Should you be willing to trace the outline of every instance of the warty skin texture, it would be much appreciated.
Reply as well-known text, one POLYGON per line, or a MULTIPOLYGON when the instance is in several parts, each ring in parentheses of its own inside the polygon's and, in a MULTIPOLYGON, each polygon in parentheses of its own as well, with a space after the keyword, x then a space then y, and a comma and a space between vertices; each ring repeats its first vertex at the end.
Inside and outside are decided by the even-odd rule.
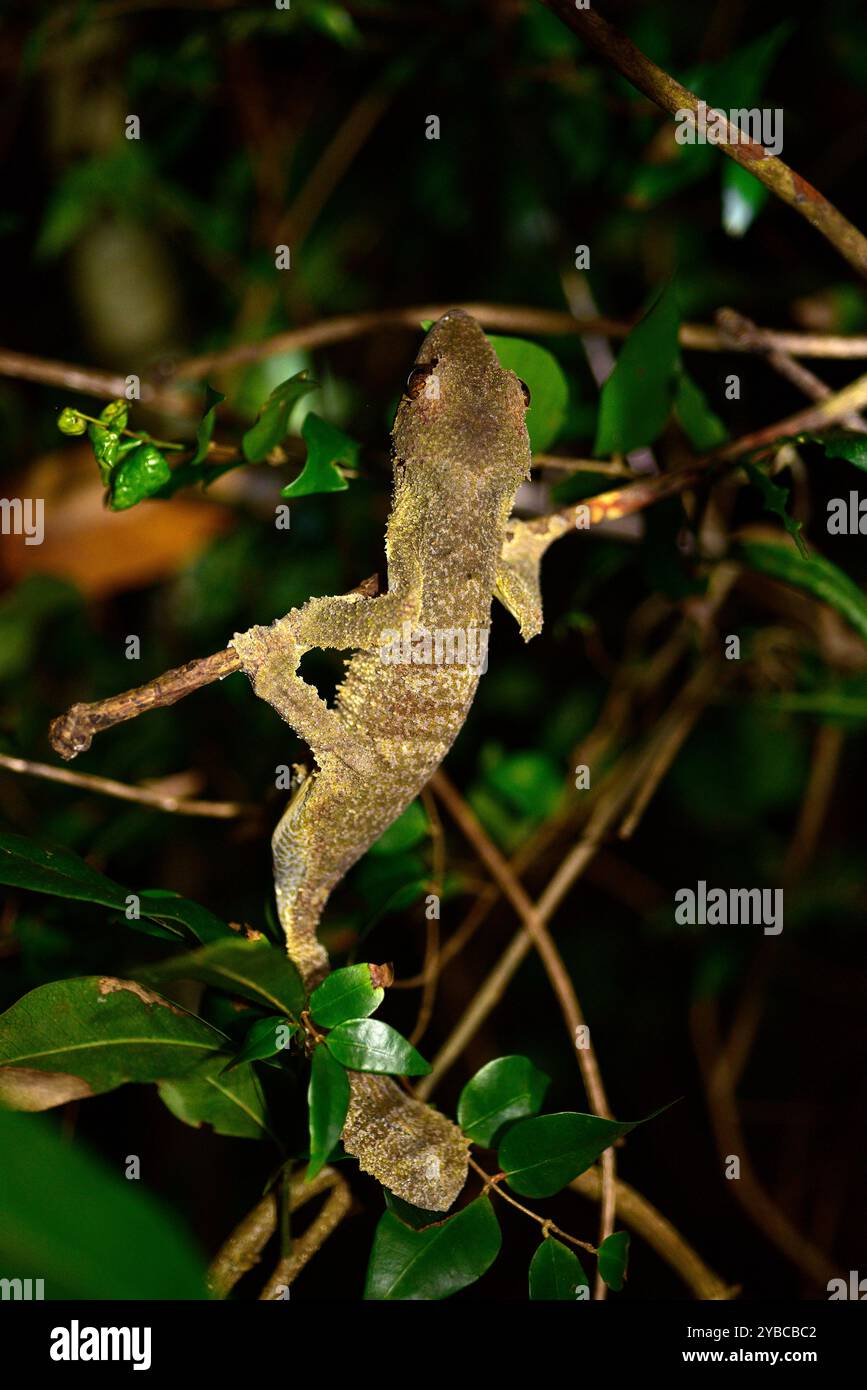
MULTIPOLYGON (((350 868, 417 795, 447 753, 464 722, 479 682, 479 662, 395 662, 384 659, 390 634, 410 623, 420 655, 423 631, 487 631, 495 592, 517 617, 526 638, 542 627, 537 571, 543 549, 520 522, 508 521, 516 492, 531 467, 524 390, 515 374, 502 368, 481 328, 469 315, 454 309, 440 319, 425 337, 393 428, 394 491, 386 538, 388 589, 382 595, 314 599, 272 625, 235 635, 233 644, 254 687, 310 745, 316 767, 300 784, 273 835, 276 897, 289 953, 309 988, 320 982, 330 967, 315 932, 330 892, 350 868), (353 651, 332 709, 297 674, 302 654, 313 647, 353 651)), ((342 1142, 365 1170, 406 1201, 431 1210, 447 1210, 461 1189, 467 1173, 467 1143, 456 1126, 382 1075, 350 1073, 351 1099, 342 1142)))

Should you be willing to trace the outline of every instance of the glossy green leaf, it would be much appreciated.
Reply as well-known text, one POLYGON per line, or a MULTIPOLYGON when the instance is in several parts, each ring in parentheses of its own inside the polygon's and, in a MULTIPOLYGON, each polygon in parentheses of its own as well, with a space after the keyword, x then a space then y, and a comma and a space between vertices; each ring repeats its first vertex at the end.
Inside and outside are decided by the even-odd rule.
POLYGON ((603 1241, 598 1252, 598 1268, 603 1281, 613 1290, 618 1292, 622 1290, 627 1268, 630 1240, 629 1232, 619 1231, 612 1234, 603 1241))
POLYGON ((244 1062, 267 1059, 288 1048, 291 1038, 297 1031, 297 1026, 289 1022, 284 1014, 273 1014, 266 1017, 257 1019, 248 1030, 243 1044, 235 1057, 226 1066, 224 1070, 229 1073, 244 1062))
POLYGON ((530 406, 526 414, 526 422, 533 453, 543 452, 555 441, 565 422, 569 393, 568 381, 559 363, 552 353, 534 342, 522 338, 488 335, 502 367, 512 371, 525 383, 530 393, 530 406))
POLYGON ((532 1301, 579 1301, 588 1297, 588 1280, 578 1258, 572 1250, 554 1238, 549 1237, 540 1244, 534 1255, 529 1268, 529 1296, 532 1301))
POLYGON ((723 423, 710 407, 704 393, 686 372, 681 370, 678 377, 674 408, 675 416, 693 446, 702 451, 709 451, 719 446, 728 438, 728 433, 723 423))
POLYGON ((795 553, 787 543, 782 545, 770 541, 747 539, 741 541, 733 551, 733 557, 746 566, 779 581, 808 592, 837 610, 863 639, 867 642, 867 598, 858 586, 840 569, 822 556, 813 553, 808 560, 795 553))
POLYGON ((251 941, 239 936, 232 936, 212 943, 198 950, 137 970, 137 977, 157 985, 176 979, 196 979, 235 995, 239 995, 271 1010, 280 1011, 297 1019, 305 1005, 305 991, 297 970, 284 951, 263 939, 251 941))
POLYGON ((310 999, 310 1010, 313 1018, 320 1026, 330 1029, 348 1020, 366 1018, 378 1008, 384 997, 384 989, 373 984, 370 964, 363 963, 333 971, 312 993, 310 999))
POLYGON ((398 854, 415 847, 430 834, 428 819, 420 800, 414 800, 369 849, 368 855, 383 855, 398 854))
POLYGON ((129 414, 129 402, 123 398, 118 398, 108 403, 100 412, 99 419, 108 428, 117 432, 121 432, 127 427, 129 414))
POLYGON ((120 437, 118 432, 103 426, 89 423, 87 427, 87 431, 98 467, 102 484, 107 487, 110 483, 114 467, 119 457, 120 437))
POLYGON ((325 1043, 335 1058, 345 1067, 352 1070, 411 1076, 429 1074, 431 1066, 403 1036, 390 1026, 378 1020, 365 1018, 341 1023, 326 1036, 325 1043))
POLYGON ((206 1298, 205 1263, 176 1214, 148 1192, 145 1182, 126 1180, 120 1162, 111 1167, 42 1117, 0 1113, 0 1267, 4 1278, 43 1278, 45 1299, 116 1300, 173 1300, 206 1298))
POLYGON ((515 1192, 530 1197, 548 1197, 559 1191, 586 1169, 619 1138, 629 1133, 642 1121, 618 1122, 591 1115, 572 1112, 562 1112, 523 1120, 509 1129, 499 1147, 498 1162, 515 1192))
POLYGON ((205 409, 196 434, 196 450, 189 462, 191 466, 198 466, 206 459, 212 437, 215 424, 217 406, 225 400, 225 395, 214 389, 206 382, 205 389, 205 409))
POLYGON ((781 519, 786 530, 792 537, 802 557, 807 560, 809 553, 801 535, 802 524, 791 517, 788 511, 789 490, 773 481, 764 468, 744 461, 743 467, 750 481, 761 493, 765 510, 781 519))
POLYGON ((281 443, 287 434, 289 417, 296 404, 307 394, 317 388, 317 383, 306 378, 306 373, 302 371, 277 386, 270 394, 255 423, 243 436, 242 451, 248 462, 259 462, 281 443))
POLYGON ((534 1114, 539 1110, 551 1079, 524 1056, 512 1055, 495 1059, 479 1070, 463 1088, 458 1102, 457 1117, 461 1129, 472 1141, 490 1148, 504 1125, 534 1114))
POLYGON ((81 436, 87 431, 88 423, 74 407, 64 407, 58 417, 57 423, 59 431, 68 436, 81 436))
POLYGON ((310 1157, 305 1179, 308 1183, 319 1173, 328 1160, 342 1132, 350 1099, 350 1088, 346 1070, 330 1053, 326 1047, 320 1045, 313 1052, 308 1096, 310 1144, 310 1157))
POLYGON ((594 452, 597 456, 630 451, 653 442, 663 429, 673 406, 677 385, 679 313, 673 283, 669 282, 658 295, 647 313, 631 332, 622 346, 614 368, 602 388, 594 452))
POLYGON ((364 1296, 366 1300, 438 1300, 446 1298, 478 1280, 495 1261, 501 1246, 501 1232, 488 1197, 479 1197, 461 1211, 437 1225, 418 1231, 411 1230, 390 1211, 385 1212, 377 1225, 367 1273, 364 1296))
POLYGON ((0 1101, 12 1109, 41 1110, 73 1097, 102 1094, 128 1082, 150 1082, 188 1074, 204 1059, 213 1058, 227 1044, 224 1034, 135 981, 94 976, 51 982, 29 992, 0 1016, 0 1101), (50 1073, 54 1080, 37 1074, 50 1073))
POLYGON ((128 509, 158 492, 171 479, 171 470, 163 454, 153 444, 145 443, 133 449, 120 460, 111 475, 111 508, 116 511, 128 509))
POLYGON ((216 939, 230 934, 230 928, 207 909, 191 901, 160 890, 128 890, 95 870, 71 850, 63 846, 40 842, 3 830, 0 834, 0 882, 56 896, 95 903, 117 910, 123 914, 125 924, 136 930, 152 931, 150 924, 157 923, 160 930, 151 933, 176 937, 190 936, 200 941, 216 939), (140 917, 129 916, 130 898, 137 899, 140 917))
POLYGON ((294 497, 346 490, 349 484, 338 466, 338 462, 353 468, 356 464, 360 447, 358 443, 311 411, 305 417, 301 431, 307 446, 307 456, 302 473, 282 489, 281 497, 294 497))
POLYGON ((859 469, 867 471, 867 434, 853 434, 828 437, 816 437, 816 441, 822 444, 826 456, 830 458, 838 458, 849 462, 859 469))
POLYGON ((267 1137, 273 1138, 267 1120, 267 1111, 259 1079, 250 1063, 237 1065, 227 1072, 223 1054, 204 1059, 184 1075, 158 1082, 158 1090, 160 1097, 169 1110, 181 1121, 195 1128, 207 1125, 216 1133, 231 1137, 261 1139, 267 1137))

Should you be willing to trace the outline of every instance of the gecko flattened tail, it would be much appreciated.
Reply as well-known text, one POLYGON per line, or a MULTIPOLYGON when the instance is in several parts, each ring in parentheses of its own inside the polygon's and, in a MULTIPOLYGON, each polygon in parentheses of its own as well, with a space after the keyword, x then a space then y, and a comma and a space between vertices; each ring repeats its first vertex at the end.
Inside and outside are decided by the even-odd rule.
POLYGON ((430 1106, 407 1095, 390 1078, 375 1074, 350 1072, 350 1102, 342 1137, 346 1151, 357 1159, 361 1168, 372 1175, 391 1192, 415 1206, 434 1211, 447 1211, 465 1184, 468 1168, 468 1141, 457 1126, 430 1106))
MULTIPOLYGON (((342 1137, 346 1149, 361 1166, 392 1192, 415 1206, 443 1212, 451 1206, 467 1180, 468 1142, 457 1126, 429 1106, 410 1097, 388 1076, 349 1071, 350 1102, 342 1137)), ((311 990, 328 974, 329 965, 326 951, 316 937, 317 925, 330 889, 311 885, 308 867, 309 851, 303 814, 316 779, 310 774, 301 779, 272 838, 278 912, 286 937, 288 954, 311 990)))

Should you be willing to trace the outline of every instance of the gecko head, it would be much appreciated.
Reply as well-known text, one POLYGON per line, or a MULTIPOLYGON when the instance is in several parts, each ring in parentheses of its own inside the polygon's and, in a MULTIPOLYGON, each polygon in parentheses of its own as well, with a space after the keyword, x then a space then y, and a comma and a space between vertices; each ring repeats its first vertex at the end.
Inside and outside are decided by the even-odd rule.
POLYGON ((529 472, 530 452, 525 418, 530 393, 514 372, 500 367, 494 348, 475 319, 463 310, 453 309, 444 314, 431 328, 421 345, 399 406, 394 429, 395 455, 411 473, 454 488, 481 488, 511 496, 529 472))

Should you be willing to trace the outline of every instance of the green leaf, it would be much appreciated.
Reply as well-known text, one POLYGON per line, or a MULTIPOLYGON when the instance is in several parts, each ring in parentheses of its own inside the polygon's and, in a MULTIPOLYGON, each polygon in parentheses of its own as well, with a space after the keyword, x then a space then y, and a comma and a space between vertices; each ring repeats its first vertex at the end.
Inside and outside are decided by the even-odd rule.
POLYGON ((495 1059, 479 1070, 463 1088, 458 1103, 457 1116, 460 1127, 472 1141, 491 1148, 499 1131, 508 1123, 535 1114, 541 1105, 551 1079, 524 1056, 512 1055, 495 1059))
POLYGON ((320 1026, 331 1029, 347 1020, 366 1018, 378 1008, 384 997, 384 989, 373 984, 370 964, 363 963, 333 971, 313 992, 310 998, 310 1010, 313 1018, 320 1026))
POLYGON ((142 1183, 125 1179, 121 1165, 110 1166, 41 1117, 0 1113, 0 1267, 5 1278, 44 1278, 46 1299, 107 1300, 173 1300, 206 1298, 205 1264, 175 1212, 156 1200, 142 1183))
POLYGON ((528 386, 531 403, 526 415, 526 422, 533 453, 544 452, 557 437, 565 421, 569 395, 568 381, 559 363, 552 353, 534 342, 522 338, 488 335, 497 355, 501 367, 512 371, 528 386))
POLYGON ((88 423, 87 430, 94 455, 99 467, 100 477, 103 486, 108 486, 111 480, 113 469, 118 460, 121 440, 118 432, 105 426, 88 423))
POLYGON ((206 382, 205 387, 205 409, 197 430, 196 439, 196 451, 188 463, 193 466, 197 466, 206 459, 215 424, 217 406, 225 400, 225 395, 214 389, 206 382))
POLYGON ((452 1217, 421 1231, 411 1230, 390 1211, 384 1213, 377 1226, 367 1272, 364 1296, 366 1300, 438 1300, 446 1298, 478 1280, 494 1262, 500 1250, 502 1237, 498 1223, 488 1198, 480 1197, 452 1217))
POLYGON ((620 1231, 612 1234, 603 1241, 598 1250, 598 1269, 603 1280, 611 1289, 617 1292, 622 1290, 627 1268, 630 1239, 628 1232, 620 1231))
POLYGON ((554 759, 541 750, 524 750, 500 756, 485 769, 485 779, 488 786, 509 804, 509 809, 536 820, 551 814, 563 795, 563 774, 554 759))
POLYGON ((275 1139, 267 1123, 267 1111, 259 1080, 251 1064, 236 1065, 227 1075, 224 1056, 220 1054, 204 1059, 185 1075, 158 1082, 158 1091, 161 1099, 175 1117, 193 1127, 210 1126, 215 1133, 231 1137, 261 1139, 267 1137, 275 1139))
POLYGON ((414 800, 369 849, 367 854, 376 855, 387 855, 401 853, 416 846, 429 835, 430 831, 427 816, 420 801, 414 800))
POLYGON ((281 1011, 296 1020, 305 1006, 305 991, 297 969, 282 950, 263 939, 250 941, 238 936, 232 936, 212 943, 200 949, 136 971, 136 977, 157 985, 176 979, 196 979, 235 995, 239 995, 271 1010, 281 1011))
POLYGON ((543 1240, 535 1252, 529 1268, 529 1296, 532 1301, 577 1301, 580 1288, 589 1288, 588 1281, 580 1262, 572 1250, 560 1242, 550 1237, 543 1240))
POLYGON ((854 434, 829 437, 817 437, 816 442, 822 443, 826 457, 842 459, 851 463, 858 468, 867 471, 867 434, 854 434))
POLYGON ((722 224, 725 231, 731 237, 742 237, 770 197, 770 190, 744 167, 729 160, 724 160, 722 172, 722 224))
POLYGON ((375 910, 365 921, 359 932, 359 941, 363 941, 380 921, 388 915, 402 911, 414 903, 424 894, 428 892, 429 882, 427 878, 420 878, 411 873, 406 881, 384 895, 375 910))
POLYGON ((187 1074, 201 1061, 219 1053, 227 1041, 224 1034, 134 981, 95 976, 52 982, 31 991, 0 1016, 0 1102, 14 1109, 42 1110, 72 1097, 102 1094, 128 1082, 150 1082, 187 1074), (50 1073, 54 1081, 31 1073, 50 1073))
POLYGON ((615 453, 627 453, 656 439, 665 425, 675 399, 679 361, 678 340, 680 317, 673 283, 669 282, 657 296, 648 312, 628 336, 619 354, 614 368, 602 388, 594 452, 597 456, 615 453))
POLYGON ((335 1058, 345 1067, 352 1070, 411 1076, 429 1074, 431 1066, 402 1035, 388 1025, 378 1020, 365 1018, 342 1022, 326 1036, 325 1043, 335 1058))
POLYGON ((863 639, 867 642, 867 599, 862 591, 842 570, 820 555, 812 554, 808 560, 794 553, 788 545, 780 545, 767 541, 743 540, 733 549, 733 557, 746 566, 779 581, 807 591, 837 610, 863 639))
POLYGON ((0 829, 0 882, 64 898, 93 902, 122 912, 127 926, 155 934, 183 937, 185 932, 202 941, 224 937, 231 929, 205 908, 189 900, 158 890, 143 890, 133 893, 92 868, 74 852, 63 846, 34 840, 0 829), (130 896, 138 899, 141 918, 130 918, 125 916, 130 896), (167 923, 180 923, 186 932, 168 927, 167 923), (155 933, 146 923, 159 923, 160 931, 155 933))
POLYGON ((308 393, 317 388, 317 383, 306 378, 306 372, 302 371, 277 386, 270 394, 255 423, 244 435, 242 441, 242 451, 248 462, 259 462, 281 443, 287 434, 289 417, 296 404, 308 393))
POLYGON ((515 1192, 530 1197, 548 1197, 559 1191, 586 1169, 619 1138, 630 1132, 643 1121, 617 1122, 588 1114, 563 1112, 523 1120, 508 1130, 498 1150, 498 1162, 515 1192))
POLYGON ((61 433, 70 436, 81 436, 86 432, 88 423, 73 407, 65 407, 61 411, 57 421, 58 428, 61 433))
POLYGON ((239 445, 248 463, 258 463, 282 442, 289 430, 289 416, 303 397, 317 388, 318 382, 308 381, 306 371, 301 371, 275 387, 261 409, 256 422, 246 433, 239 445))
POLYGON ((247 1032, 243 1046, 225 1068, 225 1072, 230 1072, 242 1063, 270 1058, 286 1048, 291 1037, 297 1030, 296 1026, 288 1022, 284 1014, 273 1014, 266 1017, 257 1019, 247 1032))
POLYGON ((101 411, 99 417, 100 421, 110 429, 119 433, 126 429, 128 423, 129 409, 129 402, 123 398, 118 398, 108 403, 101 411))
MULTIPOLYGON (((713 65, 701 65, 685 75, 685 85, 700 96, 709 107, 727 110, 756 106, 770 67, 782 43, 791 31, 792 24, 782 23, 713 65)), ((677 144, 675 158, 662 163, 642 163, 628 191, 628 200, 641 206, 653 206, 680 189, 699 180, 721 164, 730 165, 711 143, 677 144)))
POLYGON ((807 559, 809 553, 801 535, 802 524, 790 516, 787 509, 789 497, 788 489, 773 482, 765 470, 747 461, 742 465, 750 481, 762 494, 764 509, 780 518, 786 530, 794 540, 802 558, 807 559))
POLYGON ((348 482, 337 466, 339 461, 351 467, 356 464, 360 447, 358 443, 311 411, 305 417, 301 431, 307 446, 307 457, 302 471, 295 480, 281 489, 281 497, 294 497, 339 491, 348 489, 348 482))
POLYGON ((728 433, 724 424, 709 406, 705 394, 682 368, 678 377, 674 408, 675 416, 693 446, 702 451, 712 450, 728 439, 728 433))
POLYGON ((111 475, 111 508, 116 511, 128 509, 158 492, 171 479, 171 470, 163 454, 153 444, 145 443, 134 448, 120 460, 111 475))
POLYGON ((310 1157, 305 1180, 309 1182, 322 1170, 342 1132, 350 1099, 350 1087, 345 1068, 322 1046, 318 1046, 313 1053, 308 1094, 310 1141, 310 1157))
POLYGON ((414 1230, 421 1230, 427 1227, 441 1223, 443 1219, 442 1211, 425 1209, 414 1206, 387 1189, 383 1188, 383 1195, 387 1208, 403 1222, 414 1230))

